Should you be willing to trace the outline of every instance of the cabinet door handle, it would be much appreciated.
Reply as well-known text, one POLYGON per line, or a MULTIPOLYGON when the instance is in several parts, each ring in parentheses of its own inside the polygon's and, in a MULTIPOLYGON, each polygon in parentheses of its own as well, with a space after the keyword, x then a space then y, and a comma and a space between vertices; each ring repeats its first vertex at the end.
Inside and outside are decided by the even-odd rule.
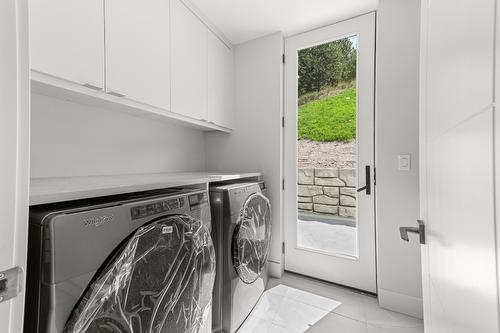
POLYGON ((102 88, 88 83, 84 83, 83 86, 90 89, 97 91, 101 91, 104 89, 102 88))
POLYGON ((111 91, 106 92, 110 95, 112 95, 118 97, 125 97, 125 95, 117 92, 111 91))

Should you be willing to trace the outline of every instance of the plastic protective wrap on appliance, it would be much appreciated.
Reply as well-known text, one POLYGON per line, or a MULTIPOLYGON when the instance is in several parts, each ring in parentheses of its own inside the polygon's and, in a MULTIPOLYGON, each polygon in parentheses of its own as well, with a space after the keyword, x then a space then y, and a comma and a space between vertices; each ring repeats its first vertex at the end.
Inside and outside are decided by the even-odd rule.
POLYGON ((260 193, 254 193, 248 197, 240 213, 238 225, 237 233, 233 242, 233 262, 240 278, 244 282, 248 284, 252 283, 260 277, 265 267, 270 248, 271 234, 271 209, 269 201, 265 196, 260 193))
POLYGON ((94 332, 140 333, 144 332, 195 333, 205 331, 206 327, 212 325, 209 321, 216 264, 214 247, 207 227, 200 221, 185 215, 176 215, 159 219, 140 228, 122 246, 85 293, 80 303, 74 310, 63 332, 73 333, 94 332))

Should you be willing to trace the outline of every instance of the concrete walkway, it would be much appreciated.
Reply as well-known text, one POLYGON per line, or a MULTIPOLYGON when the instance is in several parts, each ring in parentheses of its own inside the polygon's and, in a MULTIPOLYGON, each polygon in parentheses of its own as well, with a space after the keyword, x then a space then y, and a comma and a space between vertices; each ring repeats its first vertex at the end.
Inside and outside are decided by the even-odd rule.
POLYGON ((298 219, 298 227, 297 242, 299 247, 333 254, 338 254, 356 257, 357 255, 357 228, 355 227, 344 225, 339 225, 323 222, 311 220, 302 220, 298 219))

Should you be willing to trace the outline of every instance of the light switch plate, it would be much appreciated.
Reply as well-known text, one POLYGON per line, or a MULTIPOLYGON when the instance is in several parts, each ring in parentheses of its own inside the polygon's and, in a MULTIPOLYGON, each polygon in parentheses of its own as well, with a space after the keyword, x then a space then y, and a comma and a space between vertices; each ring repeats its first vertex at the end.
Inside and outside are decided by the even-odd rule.
POLYGON ((411 158, 409 154, 401 154, 403 155, 398 155, 398 170, 401 171, 409 171, 411 167, 411 158))

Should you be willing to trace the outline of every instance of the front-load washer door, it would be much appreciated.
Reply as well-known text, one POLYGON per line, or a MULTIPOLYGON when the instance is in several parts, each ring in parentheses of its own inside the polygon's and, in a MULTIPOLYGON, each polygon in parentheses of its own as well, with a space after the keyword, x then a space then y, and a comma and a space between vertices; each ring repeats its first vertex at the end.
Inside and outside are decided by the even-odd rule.
POLYGON ((65 328, 65 332, 78 333, 89 332, 112 333, 141 333, 145 332, 194 333, 205 331, 210 319, 213 284, 215 277, 215 253, 209 231, 202 222, 187 215, 173 215, 157 219, 137 229, 116 252, 94 280, 74 310, 65 328))
POLYGON ((249 196, 242 207, 238 221, 233 235, 232 246, 232 250, 233 264, 240 279, 246 284, 250 284, 256 281, 261 275, 265 267, 270 248, 271 234, 271 214, 269 201, 265 196, 260 193, 254 193, 249 196))

